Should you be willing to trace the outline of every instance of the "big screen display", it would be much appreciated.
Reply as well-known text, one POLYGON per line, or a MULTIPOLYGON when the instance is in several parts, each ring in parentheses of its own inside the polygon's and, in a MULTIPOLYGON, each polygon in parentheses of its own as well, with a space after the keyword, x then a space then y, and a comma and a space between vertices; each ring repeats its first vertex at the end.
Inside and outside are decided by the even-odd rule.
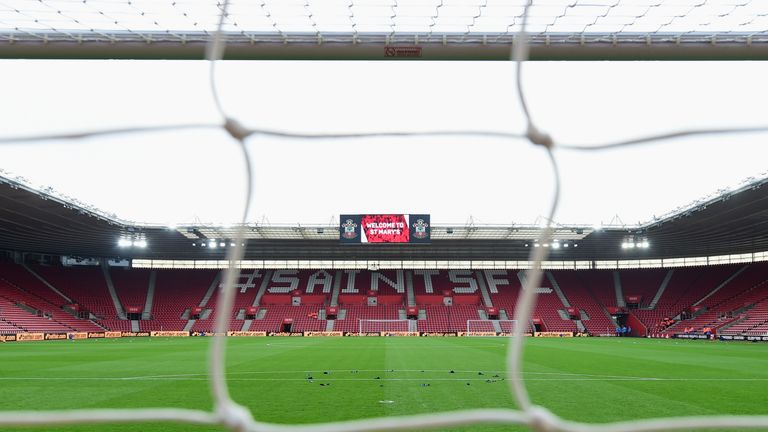
POLYGON ((345 243, 430 243, 430 215, 418 214, 357 214, 355 215, 340 215, 340 242, 345 243))

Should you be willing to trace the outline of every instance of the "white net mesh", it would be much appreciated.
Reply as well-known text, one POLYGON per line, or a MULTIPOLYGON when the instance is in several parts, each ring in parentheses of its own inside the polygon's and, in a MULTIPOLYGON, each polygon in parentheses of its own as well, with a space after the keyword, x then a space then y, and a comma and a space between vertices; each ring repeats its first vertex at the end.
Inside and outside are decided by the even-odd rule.
MULTIPOLYGON (((254 52, 264 45, 356 45, 407 44, 416 46, 477 44, 487 46, 510 44, 521 29, 526 2, 522 0, 421 0, 405 2, 394 0, 264 0, 260 2, 237 1, 230 4, 221 28, 226 35, 231 51, 242 44, 254 52)), ((527 12, 527 28, 531 36, 528 44, 535 46, 633 45, 733 44, 750 46, 768 43, 768 9, 762 0, 597 0, 591 1, 544 0, 536 2, 527 12)), ((157 1, 63 0, 9 0, 0 4, 0 39, 16 45, 47 45, 64 42, 86 52, 89 45, 107 44, 115 56, 121 44, 142 44, 143 50, 172 45, 179 53, 194 45, 207 43, 217 30, 223 3, 206 0, 157 1)), ((422 56, 421 52, 392 52, 392 56, 422 56)), ((0 51, 19 52, 7 45, 0 47, 0 51)))
MULTIPOLYGON (((494 35, 488 42, 508 41, 521 27, 525 0, 423 0, 404 2, 389 0, 334 0, 330 1, 288 0, 259 2, 237 1, 230 4, 223 28, 227 35, 257 42, 280 40, 317 42, 317 35, 328 41, 356 38, 361 42, 385 38, 410 40, 413 35, 422 35, 423 41, 448 35, 454 43, 465 42, 477 36, 494 35)), ((658 1, 636 0, 595 0, 586 2, 569 0, 541 0, 528 10, 527 30, 532 34, 551 35, 551 43, 610 34, 623 38, 651 36, 656 39, 680 37, 682 42, 717 34, 723 40, 752 36, 754 42, 768 36, 765 29, 768 22, 764 2, 753 0, 676 0, 658 1)), ((5 37, 74 40, 184 42, 208 40, 217 29, 223 3, 204 0, 188 0, 160 2, 148 0, 120 1, 95 0, 81 1, 61 0, 11 1, 0 6, 0 17, 5 37)))
MULTIPOLYGON (((0 426, 81 424, 86 423, 130 423, 159 421, 202 424, 217 424, 235 431, 333 431, 412 430, 483 423, 521 424, 540 431, 585 431, 626 432, 685 429, 768 428, 768 416, 710 416, 640 420, 596 425, 565 421, 540 406, 531 403, 521 375, 524 338, 517 327, 510 343, 507 364, 510 388, 518 409, 485 409, 307 425, 277 425, 255 421, 248 410, 231 399, 225 377, 225 352, 227 337, 221 336, 213 337, 209 353, 209 376, 215 408, 210 412, 180 409, 90 409, 50 412, 0 412, 0 426)), ((513 55, 517 68, 517 91, 527 122, 525 134, 501 134, 493 132, 452 132, 458 135, 494 137, 504 139, 525 137, 532 144, 543 147, 551 161, 555 178, 555 193, 547 220, 552 222, 559 203, 560 181, 554 150, 558 148, 598 150, 699 134, 734 133, 750 131, 768 131, 768 127, 696 130, 631 140, 591 147, 568 146, 555 143, 549 135, 537 128, 531 118, 523 91, 521 70, 528 54, 528 43, 517 43, 513 55)), ((251 202, 251 165, 244 139, 255 134, 268 134, 301 138, 417 135, 397 132, 359 134, 310 135, 247 129, 228 116, 217 97, 216 105, 224 120, 222 125, 178 125, 78 133, 56 138, 77 138, 139 131, 176 130, 183 128, 220 127, 227 131, 240 145, 248 176, 242 222, 246 219, 251 202)), ((49 15, 40 29, 28 24, 15 28, 14 33, 35 37, 49 30, 59 35, 61 28, 71 28, 77 21, 70 15, 74 8, 88 8, 112 2, 73 2, 42 0, 38 2, 24 2, 19 9, 5 7, 2 17, 3 22, 13 15, 29 16, 33 5, 49 15), (59 9, 53 6, 66 6, 71 9, 59 9)), ((208 58, 211 62, 211 84, 215 93, 215 64, 223 55, 224 41, 221 31, 234 19, 228 13, 228 1, 211 7, 203 5, 205 19, 200 18, 201 32, 206 33, 218 28, 208 50, 208 58), (218 27, 212 24, 217 14, 221 16, 218 27)), ((536 302, 536 290, 542 279, 541 263, 548 257, 549 248, 534 248, 530 257, 534 264, 528 273, 515 310, 514 321, 529 322, 536 302)), ((553 4, 563 10, 555 17, 566 18, 578 7, 561 2, 542 2, 535 8, 529 8, 531 1, 504 16, 520 18, 509 21, 507 32, 517 31, 518 41, 527 42, 526 20, 530 11, 537 31, 548 27, 540 19, 539 11, 553 4)), ((665 2, 676 5, 676 12, 665 12, 671 23, 653 30, 658 33, 673 25, 680 13, 684 18, 689 11, 704 11, 709 4, 720 3, 724 8, 720 14, 729 19, 744 8, 764 6, 763 2, 735 1, 728 2, 686 1, 665 2)), ((239 229, 227 257, 231 266, 225 273, 223 287, 219 293, 218 307, 222 310, 232 310, 237 274, 234 263, 244 256, 244 229, 239 229)), ((654 3, 638 9, 630 22, 642 22, 641 18, 666 9, 654 3)), ((223 336, 229 324, 227 314, 218 314, 216 324, 217 332, 223 336)), ((625 2, 614 0, 600 6, 608 11, 620 11, 625 2)), ((122 6, 129 10, 149 8, 155 3, 132 2, 122 6)), ((266 13, 267 23, 277 33, 287 31, 271 18, 274 12, 266 13)), ((553 229, 548 224, 538 239, 540 243, 549 243, 553 229)), ((171 8, 193 10, 197 2, 172 3, 171 8)), ((51 137, 9 138, 0 142, 40 141, 51 137)), ((146 21, 142 26, 122 29, 126 32, 140 34, 140 29, 153 26, 146 21)), ((754 20, 741 19, 746 27, 766 17, 752 12, 754 20)), ((255 9, 265 11, 271 5, 264 2, 255 9)), ((299 4, 295 10, 307 12, 306 5, 299 4)), ((478 18, 489 3, 478 9, 478 18)), ((66 37, 78 37, 75 33, 69 32, 66 37)), ((395 29, 397 24, 390 23, 390 29, 395 29)), ((97 8, 92 14, 102 15, 97 8)), ((733 28, 742 28, 738 22, 733 28)))

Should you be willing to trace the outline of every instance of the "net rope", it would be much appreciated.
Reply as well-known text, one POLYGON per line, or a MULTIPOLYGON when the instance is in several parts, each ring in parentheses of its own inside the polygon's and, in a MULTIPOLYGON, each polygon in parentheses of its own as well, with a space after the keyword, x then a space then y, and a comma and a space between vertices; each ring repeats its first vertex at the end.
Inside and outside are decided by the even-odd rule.
MULTIPOLYGON (((518 409, 479 409, 301 425, 272 424, 255 420, 251 411, 233 400, 229 394, 225 371, 228 322, 228 314, 218 314, 216 320, 216 334, 212 339, 208 355, 208 378, 214 405, 212 411, 193 410, 177 408, 113 409, 86 409, 59 411, 0 411, 0 426, 49 426, 73 424, 164 422, 222 426, 232 431, 275 432, 289 431, 308 432, 335 432, 408 430, 483 424, 510 424, 524 425, 535 431, 565 431, 631 432, 698 429, 743 428, 768 428, 768 415, 722 415, 648 419, 599 424, 565 421, 544 407, 532 403, 522 378, 523 328, 517 325, 508 347, 507 366, 509 388, 518 409)), ((245 128, 235 119, 228 117, 217 91, 215 78, 216 64, 223 56, 226 40, 223 28, 228 16, 229 0, 220 4, 218 27, 207 51, 207 59, 210 63, 210 85, 216 107, 223 120, 220 124, 191 124, 113 129, 69 134, 2 138, 0 143, 40 142, 53 139, 83 139, 110 134, 141 133, 198 128, 218 128, 226 130, 240 148, 247 180, 241 220, 234 240, 235 246, 228 251, 227 258, 229 265, 224 274, 224 283, 218 294, 218 303, 223 310, 231 310, 234 301, 238 262, 245 256, 245 224, 252 202, 252 165, 245 139, 252 136, 267 135, 302 139, 419 136, 474 136, 507 140, 524 138, 532 144, 543 148, 550 162, 554 179, 554 189, 546 226, 541 230, 538 240, 541 244, 550 242, 554 228, 552 224, 560 201, 560 177, 555 150, 602 150, 674 139, 688 136, 768 131, 768 126, 690 130, 639 138, 593 146, 557 144, 548 134, 536 126, 527 105, 522 76, 523 67, 527 57, 527 19, 533 0, 527 0, 522 16, 521 26, 511 55, 517 70, 516 87, 527 125, 525 135, 490 131, 382 132, 344 134, 301 134, 279 131, 245 128)), ((514 314, 514 320, 520 323, 529 322, 536 303, 536 292, 543 275, 541 263, 548 258, 549 248, 534 248, 531 253, 532 268, 528 270, 514 314)))

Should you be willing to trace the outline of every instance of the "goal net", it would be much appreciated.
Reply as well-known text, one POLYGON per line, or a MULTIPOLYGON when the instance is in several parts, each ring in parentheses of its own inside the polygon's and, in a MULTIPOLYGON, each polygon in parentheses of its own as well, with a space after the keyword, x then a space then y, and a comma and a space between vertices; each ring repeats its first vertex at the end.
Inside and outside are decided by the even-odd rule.
POLYGON ((497 333, 512 334, 515 330, 516 324, 516 320, 467 320, 467 336, 476 336, 485 333, 497 333))
MULTIPOLYGON (((459 137, 468 139, 481 137, 501 140, 506 149, 513 140, 543 151, 551 165, 553 196, 532 246, 529 269, 516 303, 514 322, 529 323, 536 304, 536 288, 541 286, 542 268, 550 256, 553 228, 561 191, 556 149, 596 154, 601 151, 685 137, 768 131, 766 126, 743 126, 749 121, 736 117, 737 128, 725 124, 637 138, 629 137, 599 145, 571 145, 548 134, 552 129, 568 135, 567 125, 550 123, 545 131, 535 120, 535 110, 557 109, 558 93, 547 94, 546 101, 529 106, 523 72, 528 59, 768 59, 768 6, 764 0, 508 0, 329 1, 306 0, 210 1, 161 2, 145 0, 123 1, 7 0, 0 7, 0 58, 185 58, 210 60, 208 75, 216 122, 202 123, 197 119, 158 125, 157 120, 128 127, 87 130, 52 136, 0 137, 0 143, 22 143, 124 135, 128 132, 157 133, 206 128, 227 134, 226 139, 237 143, 245 168, 244 183, 234 177, 230 189, 246 191, 243 208, 226 254, 228 266, 216 304, 219 311, 233 310, 238 263, 245 257, 246 222, 250 220, 253 167, 246 140, 253 136, 300 140, 352 138, 459 137), (270 109, 270 114, 288 117, 282 123, 274 117, 259 118, 262 129, 248 129, 229 112, 217 89, 216 64, 226 56, 243 59, 513 59, 517 74, 507 82, 499 82, 492 94, 510 93, 497 106, 504 109, 518 103, 524 124, 517 131, 477 130, 458 132, 447 127, 436 132, 366 131, 382 128, 372 122, 345 133, 295 131, 304 122, 321 130, 323 125, 292 118, 293 110, 270 109)), ((211 338, 208 371, 213 409, 207 410, 173 408, 42 410, 32 406, 29 411, 0 411, 0 427, 40 426, 47 427, 76 424, 158 422, 210 425, 234 431, 344 431, 449 429, 484 424, 523 425, 535 430, 628 432, 666 430, 767 428, 768 416, 704 416, 640 420, 594 425, 567 421, 531 401, 522 376, 523 337, 509 339, 506 383, 517 408, 481 409, 367 419, 312 425, 278 425, 259 421, 260 416, 231 398, 226 379, 226 331, 231 320, 227 312, 216 315, 216 336, 211 338)), ((361 320, 360 331, 408 331, 408 320, 361 320)), ((27 115, 20 101, 5 99, 5 104, 27 115)), ((593 128, 601 129, 611 122, 596 114, 593 128)), ((719 84, 726 88, 736 81, 731 77, 719 84)), ((570 133, 588 128, 579 123, 570 133)), ((653 122, 642 119, 643 128, 653 122)), ((583 88, 581 83, 574 81, 570 85, 583 88)), ((523 330, 513 325, 516 336, 523 330)), ((480 114, 482 105, 472 108, 480 114)))
MULTIPOLYGON (((7 0, 0 7, 0 49, 9 56, 93 57, 200 58, 204 48, 219 27, 226 36, 228 51, 234 58, 290 59, 311 58, 350 58, 372 59, 386 57, 423 58, 508 59, 510 46, 522 28, 526 0, 460 0, 378 1, 264 0, 260 2, 232 2, 223 20, 218 20, 226 3, 198 0, 181 2, 119 1, 7 0)), ((659 58, 688 55, 704 57, 719 53, 732 57, 762 55, 767 41, 765 6, 763 0, 659 0, 600 0, 587 2, 566 0, 540 0, 533 3, 527 13, 530 53, 535 58, 593 58, 640 56, 659 58)))
POLYGON ((410 332, 410 320, 405 319, 401 320, 399 319, 395 320, 379 319, 361 319, 359 322, 359 334, 386 332, 410 332))

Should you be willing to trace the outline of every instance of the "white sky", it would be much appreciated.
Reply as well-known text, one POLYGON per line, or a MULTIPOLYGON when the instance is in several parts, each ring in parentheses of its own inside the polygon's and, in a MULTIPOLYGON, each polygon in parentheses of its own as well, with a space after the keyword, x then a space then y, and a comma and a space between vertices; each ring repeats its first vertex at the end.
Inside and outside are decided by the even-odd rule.
MULTIPOLYGON (((329 223, 341 213, 432 213, 434 223, 464 223, 471 215, 479 223, 533 223, 546 212, 552 189, 551 171, 542 151, 522 142, 485 139, 363 139, 331 141, 305 141, 253 138, 249 143, 256 171, 253 220, 267 219, 273 223, 329 223)), ((225 108, 248 126, 307 132, 480 129, 520 133, 525 128, 514 90, 514 64, 501 62, 270 62, 222 62, 217 76, 225 108)), ((531 111, 538 124, 559 142, 587 144, 694 127, 763 125, 766 120, 768 62, 534 62, 526 64, 524 80, 531 111)), ((222 131, 128 135, 69 142, 0 145, 0 168, 30 179, 34 185, 47 185, 128 220, 163 223, 238 221, 243 191, 243 169, 236 144, 222 131)), ((0 135, 9 136, 145 125, 219 122, 208 87, 208 63, 187 61, 50 61, 2 60, 0 88, 0 135)), ((644 221, 751 176, 762 177, 768 166, 768 133, 687 139, 609 152, 558 151, 564 185, 559 223, 609 223, 616 213, 627 224, 644 221)))

